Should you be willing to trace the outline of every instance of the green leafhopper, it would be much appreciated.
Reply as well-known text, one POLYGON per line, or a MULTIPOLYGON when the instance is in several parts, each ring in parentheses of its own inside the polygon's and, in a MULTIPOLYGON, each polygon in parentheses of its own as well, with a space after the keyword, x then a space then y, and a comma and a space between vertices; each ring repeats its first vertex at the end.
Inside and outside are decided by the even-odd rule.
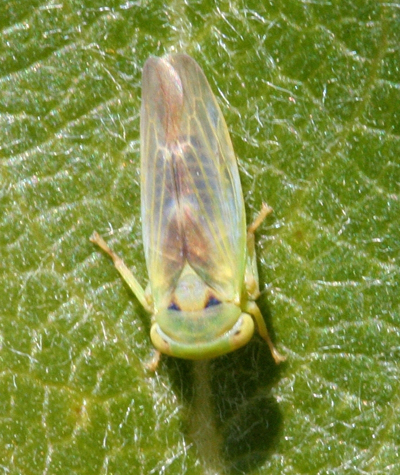
POLYGON ((151 339, 158 353, 154 363, 156 367, 160 352, 172 356, 196 360, 216 357, 240 348, 248 342, 253 335, 255 326, 266 341, 277 364, 284 359, 277 351, 269 337, 265 322, 255 301, 260 295, 254 245, 254 232, 271 209, 265 204, 258 217, 247 230, 243 197, 237 163, 226 124, 214 95, 201 68, 192 58, 184 54, 176 54, 161 58, 151 57, 145 63, 142 77, 141 136, 141 206, 143 241, 150 283, 145 290, 121 260, 96 232, 90 239, 111 256, 117 269, 145 309, 152 315, 151 339))

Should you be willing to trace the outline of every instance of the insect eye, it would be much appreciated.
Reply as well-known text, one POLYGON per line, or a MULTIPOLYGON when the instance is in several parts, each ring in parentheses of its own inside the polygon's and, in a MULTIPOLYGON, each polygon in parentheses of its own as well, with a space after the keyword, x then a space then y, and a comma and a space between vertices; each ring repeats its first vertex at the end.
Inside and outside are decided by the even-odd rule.
POLYGON ((168 310, 172 310, 179 311, 181 310, 179 306, 173 302, 173 303, 170 304, 168 308, 168 310))
POLYGON ((220 302, 217 298, 211 296, 208 301, 205 307, 206 308, 217 305, 221 304, 221 300, 220 302))

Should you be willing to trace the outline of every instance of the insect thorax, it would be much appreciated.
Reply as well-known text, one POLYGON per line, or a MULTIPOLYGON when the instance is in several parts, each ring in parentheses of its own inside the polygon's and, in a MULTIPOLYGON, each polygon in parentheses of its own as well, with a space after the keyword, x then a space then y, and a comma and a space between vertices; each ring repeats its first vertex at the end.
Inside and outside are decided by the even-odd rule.
POLYGON ((198 275, 190 266, 189 264, 186 264, 179 279, 179 280, 174 292, 171 306, 177 310, 188 311, 196 311, 201 310, 208 306, 210 301, 214 304, 219 303, 219 302, 213 294, 212 290, 198 275))

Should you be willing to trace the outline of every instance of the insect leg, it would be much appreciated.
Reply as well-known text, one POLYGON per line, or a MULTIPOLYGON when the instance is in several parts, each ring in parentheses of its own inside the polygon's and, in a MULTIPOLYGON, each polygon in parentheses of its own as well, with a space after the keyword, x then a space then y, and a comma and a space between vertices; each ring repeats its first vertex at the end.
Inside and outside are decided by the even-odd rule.
POLYGON ((281 355, 275 347, 273 343, 270 338, 264 319, 257 305, 254 301, 248 301, 244 307, 243 310, 253 316, 257 326, 258 331, 261 336, 267 343, 274 359, 276 364, 278 364, 286 360, 286 357, 281 355))
POLYGON ((273 209, 265 203, 263 203, 262 207, 258 215, 251 225, 248 228, 248 240, 250 236, 252 236, 254 240, 254 234, 257 229, 266 217, 273 212, 273 209))
POLYGON ((96 244, 105 252, 111 257, 116 268, 139 301, 146 311, 153 313, 152 307, 148 301, 144 290, 140 284, 129 269, 125 264, 121 258, 111 250, 102 237, 95 231, 90 238, 90 241, 96 244))
POLYGON ((258 274, 255 250, 255 232, 262 222, 273 210, 267 204, 263 203, 262 207, 257 217, 248 228, 247 235, 247 259, 245 281, 246 288, 248 296, 251 300, 255 300, 260 296, 258 274))
POLYGON ((158 350, 154 350, 154 354, 153 356, 145 365, 148 370, 152 372, 155 372, 157 368, 161 358, 161 352, 158 350))

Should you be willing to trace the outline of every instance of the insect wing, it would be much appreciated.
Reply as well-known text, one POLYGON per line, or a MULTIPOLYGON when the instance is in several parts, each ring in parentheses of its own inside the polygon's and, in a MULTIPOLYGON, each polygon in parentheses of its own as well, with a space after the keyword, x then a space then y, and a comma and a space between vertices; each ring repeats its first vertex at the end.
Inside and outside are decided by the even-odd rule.
POLYGON ((179 78, 174 78, 174 72, 170 65, 161 58, 150 57, 143 68, 142 87, 141 130, 141 199, 143 240, 153 299, 156 308, 162 305, 162 300, 168 297, 178 279, 184 264, 183 241, 183 233, 177 212, 178 203, 174 180, 174 175, 171 153, 168 147, 170 133, 167 128, 177 124, 177 115, 183 99, 179 78), (171 116, 174 106, 177 113, 171 116))
POLYGON ((143 75, 141 123, 142 193, 142 216, 144 245, 155 308, 167 307, 185 263, 189 263, 192 268, 216 294, 222 300, 232 300, 240 296, 245 268, 246 234, 243 199, 236 160, 225 121, 203 72, 194 60, 185 55, 175 55, 162 58, 150 58, 145 65, 143 75))

